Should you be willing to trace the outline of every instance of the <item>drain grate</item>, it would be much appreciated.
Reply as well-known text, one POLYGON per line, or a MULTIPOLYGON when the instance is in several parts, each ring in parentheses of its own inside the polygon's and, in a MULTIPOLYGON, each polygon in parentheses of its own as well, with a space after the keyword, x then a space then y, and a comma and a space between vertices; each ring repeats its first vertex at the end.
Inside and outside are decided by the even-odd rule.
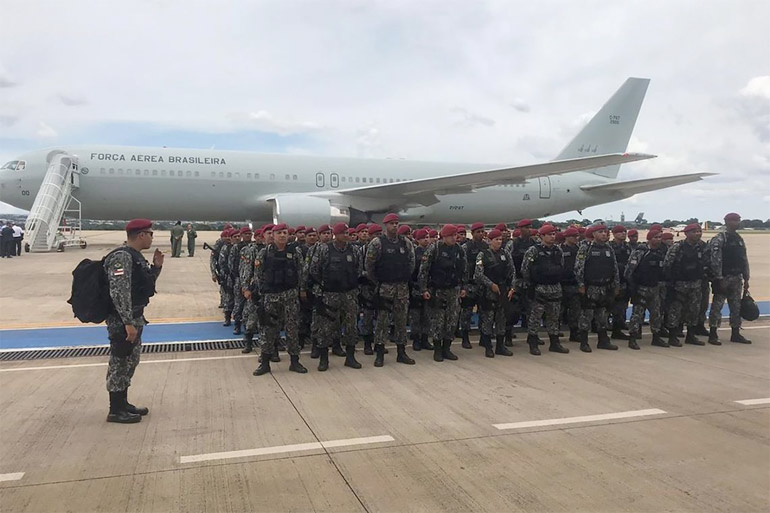
MULTIPOLYGON (((10 361, 65 358, 93 356, 105 356, 109 354, 109 346, 94 346, 92 347, 72 347, 52 349, 33 349, 13 350, 0 352, 0 361, 10 361)), ((142 345, 142 354, 159 353, 240 349, 244 347, 243 340, 212 340, 214 341, 155 343, 147 343, 142 345)))

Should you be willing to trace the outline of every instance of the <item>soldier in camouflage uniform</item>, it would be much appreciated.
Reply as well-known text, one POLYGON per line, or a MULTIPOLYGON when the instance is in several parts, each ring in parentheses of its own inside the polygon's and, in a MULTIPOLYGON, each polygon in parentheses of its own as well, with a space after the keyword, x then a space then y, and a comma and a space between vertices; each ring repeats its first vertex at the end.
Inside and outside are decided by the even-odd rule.
POLYGON ((478 253, 474 269, 474 281, 478 289, 480 316, 481 346, 485 348, 485 356, 491 358, 498 354, 508 356, 512 355, 505 345, 505 335, 508 305, 514 295, 516 279, 515 269, 510 254, 502 249, 502 233, 498 230, 494 229, 489 232, 489 248, 478 253), (496 347, 492 347, 492 335, 496 336, 496 347))
POLYGON ((395 213, 388 213, 383 220, 387 233, 372 240, 368 247, 365 260, 366 276, 376 287, 377 320, 374 338, 376 355, 374 365, 381 368, 384 364, 384 344, 389 332, 391 319, 393 324, 394 336, 398 352, 397 362, 413 365, 415 361, 408 356, 405 350, 406 336, 406 323, 409 292, 409 280, 415 264, 415 257, 413 245, 408 239, 397 234, 399 219, 395 213))
POLYGON ((462 285, 467 281, 467 258, 463 248, 456 243, 457 228, 453 225, 445 225, 440 232, 441 240, 429 246, 421 259, 418 281, 423 300, 427 302, 430 330, 433 338, 434 360, 441 363, 444 359, 457 360, 457 356, 451 352, 451 345, 460 310, 459 300, 467 294, 462 285))
POLYGON ((477 256, 482 251, 488 248, 488 244, 484 239, 484 224, 480 222, 476 222, 471 225, 471 239, 465 240, 464 249, 467 257, 468 273, 468 277, 465 286, 466 292, 466 296, 460 300, 461 310, 459 323, 460 335, 462 339, 462 347, 469 350, 472 346, 469 339, 469 334, 473 310, 478 304, 479 299, 483 292, 475 282, 474 277, 477 256))
POLYGON ((530 308, 532 291, 526 290, 526 285, 521 279, 521 266, 524 255, 528 249, 537 243, 532 236, 532 221, 529 219, 525 219, 518 222, 516 226, 520 233, 519 237, 515 238, 511 244, 509 253, 512 257, 517 278, 516 289, 516 297, 511 310, 511 315, 508 320, 505 336, 506 338, 506 345, 512 345, 512 328, 521 318, 522 328, 527 327, 530 308))
POLYGON ((318 341, 319 353, 318 371, 326 371, 329 365, 328 348, 332 341, 342 336, 346 350, 346 360, 344 365, 356 369, 361 369, 361 364, 355 360, 355 347, 357 339, 358 297, 358 285, 363 272, 363 263, 360 248, 349 242, 347 233, 348 227, 345 223, 338 223, 333 227, 334 241, 317 245, 310 260, 308 272, 312 277, 314 283, 318 284, 318 292, 316 296, 312 330, 318 341))
POLYGON ((114 310, 106 317, 106 322, 111 351, 106 378, 106 388, 109 393, 110 407, 107 422, 132 423, 139 422, 143 416, 148 414, 149 409, 134 406, 128 402, 127 391, 140 360, 142 331, 147 322, 143 314, 144 309, 155 292, 155 283, 161 271, 164 259, 162 253, 156 248, 153 258, 153 266, 149 265, 140 252, 150 247, 153 241, 152 222, 146 219, 135 219, 126 224, 127 240, 126 244, 109 253, 103 261, 114 310))
MULTIPOLYGON (((364 275, 365 279, 359 289, 359 303, 361 311, 361 322, 360 333, 364 343, 364 355, 373 355, 374 334, 374 330, 376 314, 375 303, 376 287, 373 282, 368 278, 368 274, 365 267, 364 275)), ((382 230, 380 226, 376 224, 372 224, 368 227, 367 236, 369 239, 378 237, 382 230)), ((362 255, 365 262, 369 247, 369 243, 362 247, 362 255)))
POLYGON ((648 245, 641 244, 632 252, 625 270, 625 275, 633 306, 629 334, 629 349, 639 350, 637 340, 641 339, 641 330, 646 310, 650 312, 650 326, 653 337, 652 346, 669 347, 668 343, 661 337, 661 328, 663 320, 660 289, 665 287, 663 268, 663 262, 666 255, 666 251, 663 245, 660 231, 649 231, 647 237, 648 245))
POLYGON ((424 348, 428 350, 433 350, 434 346, 429 342, 430 330, 429 316, 426 303, 423 298, 419 280, 420 265, 426 250, 429 246, 428 235, 427 231, 423 229, 419 229, 414 232, 415 247, 415 258, 416 264, 410 280, 409 317, 410 336, 413 341, 413 350, 418 351, 424 348))
POLYGON ((574 272, 574 265, 578 249, 577 240, 579 233, 578 229, 574 227, 570 227, 563 232, 565 240, 560 246, 564 259, 564 274, 561 281, 562 289, 562 312, 564 313, 570 332, 569 341, 579 342, 578 331, 580 314, 581 310, 580 305, 580 297, 574 272))
POLYGON ((220 274, 218 264, 218 260, 221 249, 225 244, 230 230, 227 228, 220 233, 220 236, 211 248, 211 252, 209 260, 209 266, 212 279, 213 282, 218 284, 219 286, 220 297, 219 308, 223 308, 224 304, 224 289, 223 285, 220 281, 219 276, 220 274))
POLYGON ((638 238, 639 240, 639 235, 638 230, 632 229, 627 231, 628 244, 632 251, 634 251, 638 248, 640 244, 638 238))
POLYGON ((298 338, 298 325, 299 299, 307 300, 305 288, 305 266, 296 248, 288 245, 288 227, 282 223, 272 227, 272 237, 274 241, 258 253, 255 265, 261 298, 260 311, 262 332, 261 337, 262 344, 260 365, 254 372, 255 377, 271 372, 270 363, 272 356, 276 351, 281 329, 286 330, 286 343, 291 362, 290 371, 306 374, 307 370, 299 361, 300 348, 298 338))
MULTIPOLYGON (((243 353, 248 353, 252 352, 254 335, 258 332, 258 322, 257 307, 259 300, 258 286, 256 282, 255 263, 257 255, 265 245, 255 242, 244 247, 241 252, 241 261, 239 267, 239 273, 240 291, 244 301, 244 306, 242 318, 244 329, 244 346, 243 353)), ((255 239, 261 239, 262 232, 260 228, 254 232, 255 239)))
POLYGON ((251 246, 252 231, 247 225, 240 229, 239 233, 241 240, 233 245, 230 251, 228 266, 230 270, 233 284, 233 294, 234 300, 233 305, 232 320, 234 323, 233 335, 240 335, 242 332, 242 318, 245 305, 244 297, 241 291, 242 287, 240 279, 240 266, 243 256, 244 248, 251 246))
MULTIPOLYGON (((316 303, 316 295, 320 293, 320 284, 316 283, 313 277, 308 274, 306 276, 306 283, 308 300, 300 305, 301 310, 300 315, 300 332, 301 336, 309 338, 311 345, 311 358, 317 358, 321 355, 318 350, 320 343, 319 335, 314 332, 312 328, 316 324, 312 318, 317 314, 313 307, 316 303)), ((318 229, 319 240, 316 244, 309 248, 304 258, 305 266, 309 266, 310 261, 321 246, 329 243, 332 239, 332 228, 327 224, 323 224, 318 229)), ((342 349, 339 335, 336 335, 331 342, 332 352, 335 356, 344 357, 345 353, 342 349)))
POLYGON ((710 343, 718 342, 717 329, 721 323, 721 311, 727 299, 730 314, 731 342, 750 344, 750 340, 746 339, 740 332, 742 321, 740 310, 742 295, 748 292, 750 273, 745 243, 742 238, 737 232, 741 218, 737 213, 729 213, 724 217, 726 230, 717 234, 709 243, 711 272, 713 277, 712 288, 714 292, 709 318, 710 333, 709 338, 710 343))
POLYGON ((584 352, 592 352, 587 342, 588 331, 591 327, 591 322, 595 320, 599 339, 597 347, 601 349, 617 350, 617 346, 611 343, 607 333, 608 323, 607 309, 612 305, 619 289, 619 280, 617 264, 614 253, 608 242, 609 235, 607 227, 601 223, 589 227, 586 231, 587 242, 580 246, 577 255, 575 265, 575 274, 581 299, 582 312, 579 323, 580 349, 584 352), (591 236, 592 240, 588 241, 591 236))
POLYGON ((523 258, 521 283, 534 292, 528 324, 528 335, 527 342, 530 348, 530 355, 541 355, 538 345, 537 331, 544 314, 550 343, 549 351, 560 353, 569 353, 569 349, 563 347, 559 341, 559 333, 562 293, 561 283, 564 273, 564 258, 560 247, 555 244, 557 228, 549 224, 544 224, 539 231, 541 242, 527 250, 523 258))
POLYGON ((238 230, 234 229, 230 229, 225 243, 220 250, 218 260, 219 277, 223 301, 224 322, 223 326, 231 326, 231 317, 234 306, 233 285, 232 275, 229 267, 231 250, 240 240, 240 234, 238 230))
POLYGON ((627 328, 626 323, 626 313, 628 306, 629 295, 625 277, 625 267, 632 251, 630 246, 626 241, 627 232, 625 227, 621 225, 616 225, 612 230, 613 240, 609 243, 615 253, 620 280, 620 290, 611 309, 612 321, 612 331, 611 338, 621 340, 629 340, 629 336, 621 331, 627 328))
POLYGON ((687 332, 685 343, 695 345, 706 345, 703 341, 696 338, 695 331, 701 298, 701 283, 704 278, 704 269, 707 264, 708 257, 705 245, 701 240, 702 232, 697 222, 687 226, 684 231, 687 239, 675 243, 668 251, 663 264, 664 274, 673 290, 673 295, 669 312, 669 338, 668 342, 670 346, 682 347, 677 338, 677 333, 680 325, 687 325, 687 332))

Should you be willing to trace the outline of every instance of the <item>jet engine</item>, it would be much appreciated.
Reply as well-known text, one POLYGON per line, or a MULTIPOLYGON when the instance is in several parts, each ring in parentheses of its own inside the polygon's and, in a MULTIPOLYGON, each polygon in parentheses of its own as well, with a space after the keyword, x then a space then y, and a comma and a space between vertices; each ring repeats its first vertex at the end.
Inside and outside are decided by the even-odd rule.
POLYGON ((340 222, 350 223, 350 208, 342 206, 334 205, 327 199, 303 194, 289 194, 287 195, 279 195, 269 200, 273 203, 273 224, 286 223, 290 226, 296 226, 300 225, 315 226, 327 223, 332 224, 340 222))

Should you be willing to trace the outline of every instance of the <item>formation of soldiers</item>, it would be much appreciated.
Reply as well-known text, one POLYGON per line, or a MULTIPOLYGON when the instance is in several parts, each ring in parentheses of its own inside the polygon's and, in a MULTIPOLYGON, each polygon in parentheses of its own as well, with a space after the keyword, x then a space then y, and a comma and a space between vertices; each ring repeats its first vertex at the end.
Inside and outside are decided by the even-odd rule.
POLYGON ((445 226, 438 232, 427 227, 413 231, 391 212, 379 224, 303 226, 265 225, 258 229, 227 227, 212 249, 210 264, 212 279, 219 285, 226 326, 234 325, 234 334, 244 334, 244 353, 253 352, 256 339, 261 347, 260 362, 255 375, 270 373, 270 362, 280 362, 279 351, 288 351, 291 371, 308 372, 298 359, 302 348, 309 346, 321 372, 329 368, 329 353, 345 358, 344 365, 357 370, 356 345, 362 339, 365 355, 374 355, 374 367, 384 366, 387 340, 396 343, 398 363, 414 365, 406 350, 408 333, 414 351, 432 350, 435 362, 459 359, 450 347, 457 336, 465 349, 472 347, 469 334, 474 309, 479 315, 480 343, 487 357, 511 356, 515 325, 526 330, 530 355, 541 355, 538 331, 545 325, 550 353, 570 353, 562 343, 561 325, 569 327, 568 340, 578 342, 581 352, 591 352, 587 334, 594 330, 598 336, 597 349, 618 350, 612 340, 626 340, 630 349, 638 350, 647 311, 654 347, 679 347, 684 344, 706 345, 698 336, 706 336, 709 344, 722 345, 717 334, 724 302, 728 301, 732 342, 751 343, 741 335, 740 301, 749 286, 749 267, 745 245, 737 230, 741 217, 733 212, 725 216, 726 229, 705 244, 699 224, 687 225, 684 240, 677 241, 659 225, 652 225, 645 242, 639 242, 637 230, 601 224, 562 230, 548 223, 534 230, 532 220, 519 220, 513 232, 503 222, 487 232, 483 224, 445 226), (633 305, 629 324, 625 316, 629 302, 633 305), (706 327, 710 291, 714 298, 706 327))

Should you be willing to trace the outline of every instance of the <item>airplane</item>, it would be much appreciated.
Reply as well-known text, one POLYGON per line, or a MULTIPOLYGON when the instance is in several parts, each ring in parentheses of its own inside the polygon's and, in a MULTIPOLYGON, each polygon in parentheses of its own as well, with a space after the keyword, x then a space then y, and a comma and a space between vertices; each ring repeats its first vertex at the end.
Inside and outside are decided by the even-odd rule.
POLYGON ((127 219, 137 217, 207 221, 233 220, 311 225, 334 222, 379 222, 385 212, 397 212, 403 222, 438 223, 488 223, 545 217, 623 199, 638 194, 701 180, 713 173, 695 173, 627 181, 617 180, 621 164, 652 158, 656 155, 625 152, 649 83, 649 79, 629 77, 572 141, 550 162, 519 166, 482 164, 341 158, 192 149, 112 146, 99 144, 53 147, 24 154, 0 168, 0 201, 29 211, 52 161, 59 155, 69 155, 71 164, 72 197, 79 202, 83 219, 127 219))

